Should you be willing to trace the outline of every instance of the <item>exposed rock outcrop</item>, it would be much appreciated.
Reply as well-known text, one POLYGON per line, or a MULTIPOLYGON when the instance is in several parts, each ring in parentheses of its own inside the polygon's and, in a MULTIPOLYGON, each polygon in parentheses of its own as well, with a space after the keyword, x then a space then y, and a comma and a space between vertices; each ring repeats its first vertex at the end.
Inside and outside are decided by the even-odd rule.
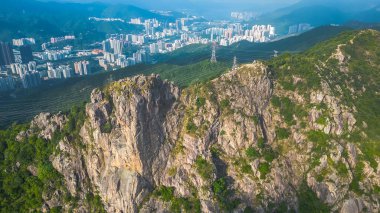
MULTIPOLYGON (((325 78, 321 77, 331 59, 338 60, 337 69, 346 74, 350 72, 348 64, 352 58, 344 53, 345 45, 340 45, 326 62, 316 61, 313 79, 319 83, 307 90, 286 88, 284 82, 276 82, 276 71, 262 62, 244 65, 209 82, 195 85, 182 90, 171 83, 162 80, 156 75, 129 78, 112 83, 102 90, 96 88, 91 95, 91 102, 86 105, 87 118, 80 132, 80 146, 66 137, 58 145, 59 154, 50 157, 54 168, 64 176, 65 184, 71 195, 85 199, 86 194, 92 192, 100 196, 107 212, 171 212, 175 208, 206 212, 242 212, 246 209, 260 212, 269 211, 301 211, 301 204, 317 201, 331 211, 344 212, 378 212, 380 208, 380 197, 378 193, 380 182, 380 158, 366 158, 363 152, 367 151, 355 141, 355 137, 367 138, 363 130, 370 125, 357 117, 358 107, 343 100, 343 90, 350 91, 352 86, 346 78, 345 85, 337 85, 325 78)), ((39 136, 51 140, 53 132, 62 128, 66 118, 61 115, 40 114, 31 124, 40 130, 39 136)), ((295 73, 288 78, 296 85, 307 83, 307 78, 295 73)), ((279 69, 292 73, 292 66, 281 65, 279 69)), ((50 200, 45 207, 59 205, 58 201, 50 200)), ((28 132, 19 133, 20 141, 28 132)), ((347 46, 356 43, 354 38, 347 46)), ((83 207, 77 211, 86 211, 83 207)), ((31 167, 31 173, 36 171, 31 167)))
POLYGON ((176 128, 179 122, 179 118, 173 111, 176 106, 176 101, 179 97, 179 89, 170 83, 164 82, 157 76, 146 77, 139 76, 112 83, 105 92, 94 90, 91 96, 91 103, 87 105, 86 110, 89 118, 82 130, 83 143, 87 146, 85 157, 89 177, 94 186, 99 193, 106 205, 106 209, 111 212, 136 212, 138 206, 154 187, 158 185, 157 181, 162 174, 166 165, 167 157, 170 146, 168 140, 173 139, 169 136, 175 134, 176 128))

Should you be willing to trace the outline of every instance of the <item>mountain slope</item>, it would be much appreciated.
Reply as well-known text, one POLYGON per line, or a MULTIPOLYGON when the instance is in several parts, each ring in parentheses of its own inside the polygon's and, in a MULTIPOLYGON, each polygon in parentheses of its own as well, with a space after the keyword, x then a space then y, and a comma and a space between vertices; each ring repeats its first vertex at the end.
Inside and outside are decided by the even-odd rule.
POLYGON ((320 0, 316 1, 308 0, 304 0, 298 2, 293 5, 270 12, 259 17, 257 21, 261 24, 271 24, 275 26, 278 33, 283 34, 288 33, 289 26, 296 25, 303 23, 308 23, 316 27, 324 25, 337 24, 343 24, 350 21, 360 21, 372 23, 374 22, 378 22, 378 11, 376 5, 379 3, 375 1, 369 1, 361 2, 353 0, 345 1, 334 1, 320 0))
POLYGON ((380 5, 378 5, 378 6, 368 10, 360 12, 356 14, 352 17, 350 18, 353 20, 359 21, 372 23, 375 22, 380 22, 380 5))
POLYGON ((334 24, 341 24, 348 20, 348 15, 344 13, 340 10, 336 8, 326 6, 318 5, 313 5, 311 6, 307 6, 288 11, 283 15, 279 16, 279 15, 272 16, 272 14, 269 14, 260 18, 259 22, 263 24, 268 23, 272 24, 272 25, 276 26, 277 33, 282 34, 288 34, 288 27, 293 25, 297 25, 303 23, 307 23, 313 26, 318 26, 334 24), (273 18, 277 16, 279 18, 273 18))
POLYGON ((362 211, 379 212, 380 189, 379 104, 380 32, 371 30, 344 33, 328 41, 319 44, 300 54, 286 54, 266 62, 258 62, 244 65, 213 80, 181 89, 156 75, 132 77, 114 82, 101 89, 93 90, 90 101, 84 109, 73 108, 70 113, 54 115, 42 114, 34 118, 30 126, 16 126, 1 133, 1 200, 5 210, 52 209, 59 207, 66 211, 72 208, 79 211, 93 207, 99 213, 103 207, 107 212, 167 212, 227 212, 238 211, 299 212, 362 211), (46 150, 42 145, 47 142, 50 148, 46 150), (29 199, 23 200, 25 193, 29 199))

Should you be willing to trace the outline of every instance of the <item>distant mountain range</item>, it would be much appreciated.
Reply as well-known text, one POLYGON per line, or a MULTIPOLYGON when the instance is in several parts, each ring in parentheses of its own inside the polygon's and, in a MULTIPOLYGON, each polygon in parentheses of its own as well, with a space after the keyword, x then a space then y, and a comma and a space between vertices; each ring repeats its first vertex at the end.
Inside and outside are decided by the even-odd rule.
POLYGON ((0 40, 9 40, 16 37, 33 36, 38 39, 42 37, 60 36, 66 34, 76 34, 83 33, 87 39, 93 39, 104 38, 105 33, 130 32, 134 32, 140 26, 131 25, 127 23, 115 22, 106 23, 102 22, 89 21, 88 17, 119 18, 128 20, 131 18, 140 17, 144 19, 151 18, 155 18, 161 21, 173 21, 180 13, 174 13, 174 16, 164 16, 135 6, 122 4, 115 4, 111 5, 102 3, 87 3, 83 4, 77 3, 43 2, 32 0, 20 0, 16 1, 10 0, 2 0, 0 10, 0 40))
MULTIPOLYGON (((143 27, 120 22, 99 22, 87 20, 89 17, 120 18, 127 20, 131 18, 140 17, 144 19, 151 18, 155 18, 161 21, 172 21, 176 18, 185 16, 178 12, 173 12, 170 16, 166 16, 144 9, 135 6, 123 4, 91 3, 75 3, 47 1, 27 0, 2 0, 0 10, 0 40, 9 40, 19 37, 34 37, 38 40, 46 39, 53 36, 60 36, 66 34, 73 34, 77 35, 82 34, 88 43, 102 39, 108 33, 131 33, 141 31, 143 27)), ((338 0, 333 2, 324 0, 314 1, 308 0, 304 0, 290 6, 267 13, 261 16, 256 20, 252 21, 251 24, 271 24, 276 26, 278 34, 287 34, 289 26, 304 23, 308 23, 315 27, 324 25, 335 24, 342 24, 353 21, 357 21, 369 23, 380 22, 380 5, 376 6, 376 1, 368 0, 364 2, 359 2, 351 0, 345 1, 338 0)))
POLYGON ((289 26, 303 23, 307 23, 313 26, 319 26, 333 24, 344 24, 351 21, 370 22, 368 23, 380 22, 380 5, 376 5, 376 1, 366 1, 362 2, 349 0, 345 1, 338 0, 336 1, 330 1, 320 0, 318 1, 304 0, 288 7, 282 8, 269 13, 264 14, 254 21, 255 23, 266 24, 271 24, 277 27, 277 33, 283 34, 288 32, 289 26))

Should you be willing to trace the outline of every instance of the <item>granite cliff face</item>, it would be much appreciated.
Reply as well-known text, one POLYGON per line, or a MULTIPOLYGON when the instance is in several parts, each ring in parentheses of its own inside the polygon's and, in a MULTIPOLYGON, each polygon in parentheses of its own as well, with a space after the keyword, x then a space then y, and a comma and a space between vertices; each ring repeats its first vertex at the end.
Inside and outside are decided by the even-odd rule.
MULTIPOLYGON (((269 62, 256 62, 244 65, 211 81, 181 89, 155 75, 134 77, 112 83, 105 88, 94 90, 91 95, 91 102, 86 105, 87 118, 80 130, 80 146, 66 137, 58 144, 59 154, 50 157, 55 169, 63 175, 68 192, 79 199, 77 212, 88 212, 81 204, 88 192, 99 194, 106 212, 233 212, 253 211, 264 212, 284 212, 288 211, 305 212, 309 209, 319 208, 323 211, 346 212, 380 212, 380 159, 378 155, 378 135, 376 121, 379 115, 374 113, 373 118, 363 116, 363 97, 379 100, 378 73, 371 73, 377 78, 368 80, 364 73, 358 73, 359 67, 358 61, 363 61, 367 73, 379 70, 379 48, 360 49, 356 45, 362 46, 370 38, 380 42, 380 33, 373 31, 364 31, 345 36, 346 43, 337 45, 329 54, 318 55, 318 46, 297 60, 291 56, 284 56, 269 62), (357 55, 367 55, 365 60, 357 55)), ((66 118, 54 116, 46 123, 40 114, 33 122, 42 137, 51 138, 52 131, 58 130, 66 118)), ((58 202, 50 203, 46 206, 63 205, 58 202)))
POLYGON ((133 78, 120 81, 112 84, 103 92, 95 89, 91 96, 91 103, 87 105, 86 110, 89 118, 82 129, 81 133, 87 148, 86 162, 89 176, 102 197, 106 202, 107 210, 121 212, 136 212, 138 206, 142 201, 154 188, 157 184, 157 179, 161 176, 167 160, 166 157, 170 149, 169 144, 164 142, 170 135, 174 135, 178 124, 178 118, 174 113, 175 103, 179 96, 179 89, 171 84, 162 81, 155 76, 146 77, 138 76, 133 78), (110 126, 109 130, 105 131, 106 124, 110 126))

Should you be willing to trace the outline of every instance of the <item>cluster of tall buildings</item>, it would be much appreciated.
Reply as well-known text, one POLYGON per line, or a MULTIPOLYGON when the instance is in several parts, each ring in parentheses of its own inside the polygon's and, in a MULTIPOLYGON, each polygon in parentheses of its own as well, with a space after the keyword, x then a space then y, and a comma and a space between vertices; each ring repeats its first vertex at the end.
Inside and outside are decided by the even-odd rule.
POLYGON ((74 70, 76 74, 81 76, 90 74, 91 68, 90 70, 90 65, 89 61, 79 61, 74 63, 74 70))
POLYGON ((26 72, 36 71, 37 69, 37 63, 35 61, 31 61, 26 64, 16 63, 10 65, 11 70, 12 74, 21 76, 22 75, 28 73, 26 72))
POLYGON ((131 18, 130 22, 128 23, 132 24, 137 25, 142 25, 143 24, 141 20, 141 18, 131 18))
POLYGON ((252 19, 255 19, 258 15, 257 13, 249 12, 231 12, 231 17, 235 19, 248 21, 252 19))
POLYGON ((161 23, 156 19, 147 19, 143 21, 139 18, 132 18, 129 23, 131 24, 140 25, 144 25, 144 27, 145 35, 150 38, 155 39, 163 38, 167 36, 179 35, 181 31, 189 31, 189 24, 190 24, 197 18, 193 17, 189 17, 191 18, 183 18, 175 19, 177 20, 173 23, 161 23), (162 31, 157 31, 158 28, 162 29, 162 31))
POLYGON ((124 44, 142 45, 146 43, 145 35, 137 34, 111 34, 109 38, 106 40, 102 42, 103 50, 111 51, 113 49, 112 40, 117 40, 117 42, 121 42, 124 44))
POLYGON ((154 36, 155 32, 155 29, 159 27, 160 26, 158 21, 155 19, 147 19, 147 21, 146 19, 144 23, 145 31, 146 35, 149 36, 154 36))
POLYGON ((111 22, 124 22, 122 23, 126 22, 122 19, 118 18, 103 18, 93 17, 89 17, 90 22, 91 21, 95 21, 100 22, 98 21, 111 22))
POLYGON ((21 81, 23 88, 31 88, 39 86, 41 83, 41 73, 37 71, 37 63, 34 61, 30 61, 27 63, 15 63, 10 65, 11 71, 11 72, 14 76, 18 75, 21 81))
POLYGON ((5 91, 14 89, 18 79, 21 80, 22 85, 24 88, 28 88, 35 87, 41 84, 41 78, 40 73, 36 71, 37 67, 36 63, 33 59, 33 55, 32 51, 31 44, 35 43, 34 39, 30 38, 25 38, 21 39, 14 39, 13 41, 14 45, 19 47, 20 56, 21 60, 20 63, 16 63, 15 56, 12 45, 10 43, 0 42, 0 66, 7 66, 11 70, 11 74, 6 76, 1 77, 0 84, 0 90, 5 91))
POLYGON ((127 45, 139 45, 139 46, 143 45, 145 41, 145 35, 121 34, 115 34, 110 36, 110 38, 102 42, 103 54, 103 58, 99 59, 99 65, 108 71, 112 66, 113 68, 118 67, 123 68, 128 66, 132 66, 138 63, 147 63, 150 59, 149 55, 149 51, 145 50, 145 48, 140 49, 133 53, 131 57, 127 57, 127 56, 123 54, 124 46, 127 45))
POLYGON ((59 79, 66 78, 64 79, 71 78, 72 76, 72 68, 68 65, 59 65, 58 67, 54 68, 54 65, 51 63, 47 63, 48 72, 47 70, 48 78, 51 79, 59 79))
POLYGON ((0 66, 9 65, 13 63, 15 63, 15 57, 13 51, 12 45, 9 43, 4 42, 0 42, 0 66))
POLYGON ((53 37, 50 39, 50 43, 54 44, 55 43, 62 42, 68 40, 74 40, 75 38, 75 36, 71 35, 65 35, 67 36, 59 37, 53 37))
POLYGON ((301 23, 301 24, 289 26, 289 29, 288 34, 295 34, 304 32, 309 30, 313 27, 309 24, 305 23, 301 23))
MULTIPOLYGON (((71 55, 72 51, 72 46, 67 46, 60 50, 52 50, 46 49, 42 52, 33 53, 32 45, 35 45, 35 38, 21 38, 19 39, 13 39, 12 43, 0 42, 0 91, 6 91, 21 87, 26 88, 36 87, 41 84, 42 79, 55 79, 70 78, 76 75, 78 76, 91 74, 90 62, 86 60, 79 61, 69 65, 59 65, 57 66, 51 62, 74 57, 71 55), (35 56, 37 60, 33 60, 35 56), (40 64, 38 66, 36 61, 40 64), (13 48, 14 45, 17 48, 13 48), (51 61, 47 63, 46 61, 51 61)), ((112 50, 119 54, 122 54, 123 43, 111 39, 109 45, 112 50)), ((54 47, 52 44, 68 40, 73 40, 76 36, 67 36, 51 38, 50 42, 44 43, 54 47)), ((78 57, 89 57, 89 55, 83 55, 80 51, 78 57)))
POLYGON ((36 43, 34 38, 22 38, 18 39, 14 39, 12 40, 13 44, 13 46, 17 46, 30 45, 34 45, 36 43))
POLYGON ((175 23, 175 28, 177 32, 178 35, 181 31, 189 31, 189 27, 187 26, 195 19, 193 18, 179 18, 181 19, 177 19, 175 23))
POLYGON ((61 60, 65 58, 70 54, 70 50, 45 50, 44 52, 38 53, 37 52, 36 57, 40 58, 42 60, 56 61, 61 60))
POLYGON ((210 36, 210 42, 219 42, 220 45, 224 46, 228 46, 232 44, 240 41, 245 40, 252 42, 266 42, 275 37, 276 33, 275 27, 268 25, 255 25, 250 29, 245 29, 239 24, 235 24, 237 25, 232 25, 227 28, 210 28, 205 30, 205 34, 210 36))
POLYGON ((123 53, 124 41, 120 39, 111 38, 102 42, 103 50, 103 52, 113 52, 115 54, 121 54, 123 53))
POLYGON ((191 43, 200 43, 195 40, 190 39, 192 38, 186 37, 184 39, 178 40, 180 39, 175 40, 172 42, 165 42, 162 40, 160 40, 155 43, 150 44, 149 46, 149 50, 151 54, 154 54, 171 52, 177 49, 181 48, 186 45, 187 42, 192 41, 194 41, 191 43))
POLYGON ((138 63, 145 63, 149 62, 150 59, 149 54, 150 53, 143 49, 141 49, 133 53, 132 57, 127 57, 126 55, 120 54, 116 54, 107 52, 103 52, 103 58, 99 60, 99 65, 105 69, 106 70, 107 70, 111 67, 115 67, 117 66, 121 68, 127 67, 128 66, 132 66, 138 63))
POLYGON ((89 61, 84 60, 82 61, 74 62, 73 65, 74 69, 73 70, 71 65, 59 65, 55 67, 53 63, 49 62, 47 64, 47 75, 49 79, 65 79, 70 78, 76 76, 74 75, 79 76, 90 75, 92 72, 89 61))

